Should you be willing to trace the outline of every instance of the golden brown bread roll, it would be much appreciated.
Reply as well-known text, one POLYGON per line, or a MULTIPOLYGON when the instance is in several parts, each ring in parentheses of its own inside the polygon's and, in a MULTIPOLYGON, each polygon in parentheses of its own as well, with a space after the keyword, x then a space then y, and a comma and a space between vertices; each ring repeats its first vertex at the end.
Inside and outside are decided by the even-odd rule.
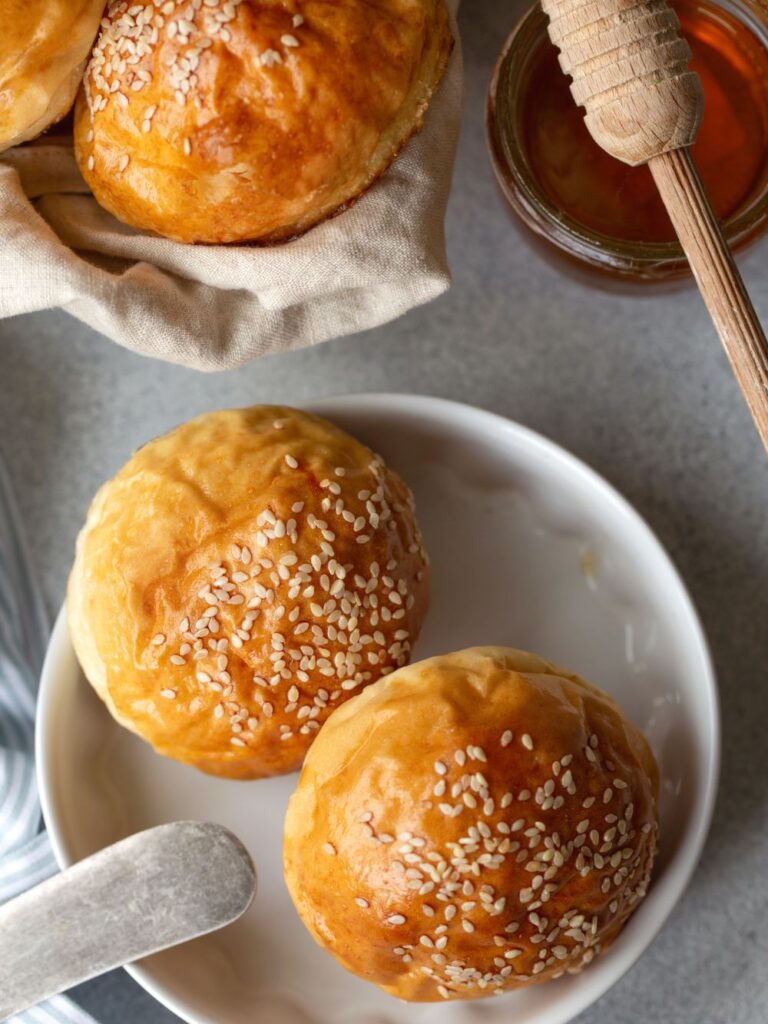
POLYGON ((0 0, 0 151, 35 137, 66 114, 73 103, 104 8, 104 0, 0 0))
POLYGON ((348 969, 401 999, 424 1001, 478 998, 580 970, 613 940, 646 891, 656 848, 657 769, 646 740, 624 717, 614 701, 578 677, 525 652, 504 648, 476 648, 410 665, 365 690, 330 716, 308 756, 286 816, 284 851, 286 880, 296 907, 313 937, 348 969))
POLYGON ((81 170, 99 202, 125 223, 185 242, 281 241, 297 235, 352 203, 380 176, 421 121, 446 64, 452 42, 443 0, 184 0, 113 0, 90 62, 76 111, 75 146, 81 170))
POLYGON ((160 753, 224 777, 256 778, 295 770, 329 712, 362 687, 406 663, 429 602, 427 564, 409 490, 370 450, 322 418, 287 408, 264 406, 203 415, 140 449, 94 499, 79 539, 68 591, 69 631, 85 674, 118 721, 148 740, 160 753))

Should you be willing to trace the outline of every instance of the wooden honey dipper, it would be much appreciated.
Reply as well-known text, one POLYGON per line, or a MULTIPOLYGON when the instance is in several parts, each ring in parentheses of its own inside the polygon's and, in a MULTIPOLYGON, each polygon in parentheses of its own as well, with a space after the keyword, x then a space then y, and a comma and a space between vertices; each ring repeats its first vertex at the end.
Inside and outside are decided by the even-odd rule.
POLYGON ((701 182, 689 149, 695 140, 703 112, 704 98, 698 75, 687 68, 692 55, 688 44, 679 34, 679 19, 665 0, 542 0, 542 6, 549 19, 549 36, 558 49, 561 68, 572 77, 571 92, 577 104, 586 108, 585 123, 593 138, 607 153, 632 166, 647 163, 687 258, 763 442, 768 452, 768 342, 701 182))

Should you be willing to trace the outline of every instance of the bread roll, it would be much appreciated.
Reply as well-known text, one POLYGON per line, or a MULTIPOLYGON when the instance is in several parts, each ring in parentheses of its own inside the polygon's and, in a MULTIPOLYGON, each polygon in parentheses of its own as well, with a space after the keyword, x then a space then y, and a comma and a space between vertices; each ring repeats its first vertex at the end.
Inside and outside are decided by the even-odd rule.
POLYGON ((443 0, 193 0, 113 0, 89 65, 76 113, 75 146, 81 170, 99 202, 125 223, 181 241, 217 243, 250 240, 271 243, 287 240, 348 206, 381 175, 420 123, 446 64, 452 42, 443 0))
POLYGON ((309 753, 286 816, 284 851, 286 880, 297 910, 315 939, 351 971, 401 999, 421 1001, 474 999, 578 971, 611 943, 646 892, 656 847, 657 770, 647 742, 609 697, 577 677, 533 655, 506 648, 477 648, 416 663, 373 685, 332 714, 309 753))
POLYGON ((407 662, 428 605, 428 568, 409 490, 368 448, 322 418, 287 408, 265 406, 203 415, 140 449, 96 495, 79 539, 67 599, 70 634, 84 672, 117 720, 149 741, 158 752, 216 775, 247 780, 296 770, 327 715, 359 689, 407 662))
POLYGON ((34 138, 65 115, 73 103, 104 8, 104 0, 0 0, 0 151, 34 138))

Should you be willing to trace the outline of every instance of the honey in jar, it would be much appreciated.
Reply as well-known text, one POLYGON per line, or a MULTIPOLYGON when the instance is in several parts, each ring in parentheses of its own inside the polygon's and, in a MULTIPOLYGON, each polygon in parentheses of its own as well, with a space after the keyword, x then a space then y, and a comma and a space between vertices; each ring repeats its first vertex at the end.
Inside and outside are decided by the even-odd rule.
MULTIPOLYGON (((659 246, 675 242, 675 234, 647 167, 631 168, 608 155, 593 141, 569 90, 570 79, 560 70, 556 50, 547 37, 545 16, 533 8, 513 33, 496 71, 489 106, 489 137, 498 177, 514 208, 534 230, 577 259, 640 276, 654 276, 664 263, 659 246), (616 255, 611 253, 611 239, 616 241, 616 255)), ((717 216, 724 221, 732 243, 752 237, 768 220, 768 9, 758 0, 671 0, 693 54, 691 66, 701 77, 705 98, 704 114, 693 154, 717 216)), ((686 264, 676 246, 677 258, 668 260, 673 274, 686 264)))

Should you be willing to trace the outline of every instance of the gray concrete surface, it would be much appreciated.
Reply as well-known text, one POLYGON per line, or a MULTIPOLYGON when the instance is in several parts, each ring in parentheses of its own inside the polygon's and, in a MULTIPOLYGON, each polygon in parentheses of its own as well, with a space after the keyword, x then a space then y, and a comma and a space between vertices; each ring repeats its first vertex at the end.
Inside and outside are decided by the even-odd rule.
MULTIPOLYGON (((460 399, 512 417, 559 442, 599 470, 637 506, 666 544, 692 591, 708 632, 719 673, 724 721, 724 772, 712 835, 694 882, 658 939, 626 978, 580 1019, 581 1024, 761 1024, 768 1019, 768 745, 763 734, 768 713, 768 599, 768 464, 701 302, 691 285, 670 293, 638 288, 626 295, 598 291, 571 280, 532 251, 511 222, 496 192, 484 145, 484 99, 492 61, 522 4, 490 0, 467 0, 461 17, 467 60, 466 114, 448 226, 455 285, 443 299, 380 329, 297 354, 274 357, 235 372, 205 376, 131 356, 58 311, 0 322, 0 449, 9 463, 51 611, 61 599, 75 535, 93 491, 142 441, 205 409, 270 400, 298 403, 311 396, 371 390, 416 391, 460 399)), ((105 1024, 158 1024, 175 1019, 120 972, 77 989, 76 998, 105 1024)), ((763 321, 768 323, 768 238, 739 259, 763 321)))

